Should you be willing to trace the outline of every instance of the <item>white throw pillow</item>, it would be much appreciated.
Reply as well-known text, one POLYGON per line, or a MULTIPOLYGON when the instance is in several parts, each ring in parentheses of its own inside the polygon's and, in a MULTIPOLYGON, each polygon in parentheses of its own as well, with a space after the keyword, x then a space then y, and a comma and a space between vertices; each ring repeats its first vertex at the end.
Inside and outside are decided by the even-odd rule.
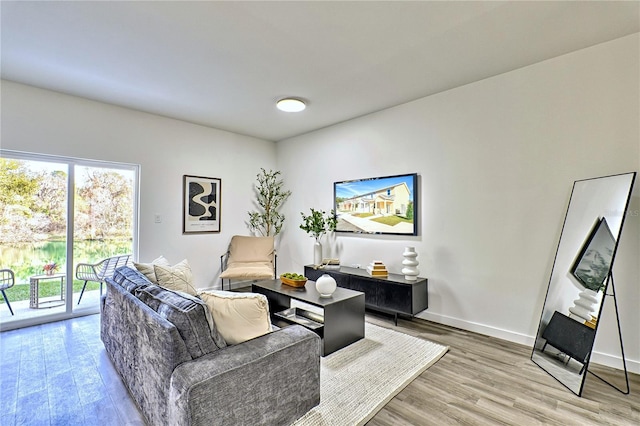
POLYGON ((224 291, 201 291, 198 296, 206 303, 210 310, 217 329, 228 344, 237 344, 263 335, 271 332, 271 326, 268 301, 265 295, 253 293, 240 293, 224 291))
POLYGON ((157 280, 156 275, 154 269, 154 265, 170 266, 169 261, 161 255, 150 263, 133 263, 135 268, 144 275, 153 283, 157 284, 157 280))
POLYGON ((192 271, 186 259, 173 266, 154 265, 154 270, 157 280, 158 285, 169 290, 180 291, 196 296, 197 292, 193 285, 192 271))

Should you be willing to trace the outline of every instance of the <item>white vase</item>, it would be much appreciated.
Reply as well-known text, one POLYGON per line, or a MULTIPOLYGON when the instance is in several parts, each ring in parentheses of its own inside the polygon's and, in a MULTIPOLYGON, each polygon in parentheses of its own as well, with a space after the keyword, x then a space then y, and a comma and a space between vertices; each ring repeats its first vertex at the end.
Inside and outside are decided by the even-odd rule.
POLYGON ((403 267, 401 271, 405 276, 405 279, 409 281, 416 281, 419 271, 417 267, 419 263, 416 258, 418 255, 415 250, 415 247, 405 247, 403 254, 404 258, 405 258, 402 263, 403 267))
POLYGON ((322 263, 322 246, 318 239, 316 240, 314 244, 314 265, 321 265, 322 263))
POLYGON ((579 293, 579 298, 574 301, 574 306, 569 309, 570 317, 582 323, 591 321, 592 317, 595 313, 596 307, 599 301, 597 291, 586 289, 579 293))
POLYGON ((321 297, 326 298, 331 297, 335 291, 337 287, 337 283, 333 277, 327 274, 323 274, 323 275, 319 277, 316 281, 316 288, 321 297))

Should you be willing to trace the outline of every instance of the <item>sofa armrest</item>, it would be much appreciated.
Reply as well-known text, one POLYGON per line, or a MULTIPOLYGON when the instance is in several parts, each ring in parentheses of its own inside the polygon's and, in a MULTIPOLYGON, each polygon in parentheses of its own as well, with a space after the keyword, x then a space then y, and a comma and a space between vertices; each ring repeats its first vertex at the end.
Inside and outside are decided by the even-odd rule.
POLYGON ((316 334, 298 325, 293 325, 234 346, 230 346, 199 358, 179 365, 174 371, 171 379, 168 424, 177 425, 251 424, 289 425, 319 403, 320 399, 320 339, 316 334))

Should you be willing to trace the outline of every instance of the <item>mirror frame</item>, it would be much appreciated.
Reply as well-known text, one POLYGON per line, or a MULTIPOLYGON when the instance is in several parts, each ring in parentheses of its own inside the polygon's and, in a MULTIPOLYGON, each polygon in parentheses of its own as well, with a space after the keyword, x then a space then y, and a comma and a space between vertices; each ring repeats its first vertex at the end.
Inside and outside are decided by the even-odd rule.
MULTIPOLYGON (((549 365, 545 366, 533 359, 537 352, 543 351, 539 348, 544 342, 543 350, 547 343, 543 337, 544 331, 548 325, 544 322, 545 313, 549 311, 547 307, 549 300, 549 295, 554 284, 557 288, 560 283, 553 283, 557 273, 556 269, 560 252, 567 227, 570 213, 573 213, 572 206, 575 201, 576 190, 579 185, 594 181, 605 179, 629 176, 630 180, 625 202, 623 207, 620 224, 618 230, 615 240, 614 248, 605 281, 602 299, 597 310, 597 318, 601 317, 604 304, 609 288, 609 284, 612 279, 612 274, 614 262, 631 198, 634 184, 636 176, 636 172, 625 173, 580 180, 574 182, 570 198, 557 247, 546 293, 534 342, 531 355, 531 360, 555 379, 578 396, 582 395, 595 340, 597 333, 599 321, 596 321, 593 327, 593 338, 588 344, 588 354, 582 368, 578 374, 580 381, 580 385, 578 390, 569 386, 569 380, 565 375, 558 373, 562 366, 552 366, 551 362, 545 361, 549 365), (554 369, 556 374, 549 370, 554 369)), ((574 255, 579 256, 579 251, 574 255)), ((591 235, 585 235, 586 239, 591 235)), ((584 193, 579 195, 584 197, 584 193)), ((586 243, 583 242, 581 248, 586 243)), ((570 361, 571 357, 566 362, 570 361)), ((560 349, 556 348, 562 353, 560 349)))

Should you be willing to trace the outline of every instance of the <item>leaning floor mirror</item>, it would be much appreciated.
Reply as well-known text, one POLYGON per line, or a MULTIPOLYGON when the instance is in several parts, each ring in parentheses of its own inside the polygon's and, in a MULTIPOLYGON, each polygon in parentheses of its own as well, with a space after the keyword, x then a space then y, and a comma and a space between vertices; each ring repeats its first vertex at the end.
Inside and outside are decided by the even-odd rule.
MULTIPOLYGON (((536 338, 531 357, 532 361, 577 395, 581 396, 600 316, 612 277, 611 272, 636 174, 636 172, 577 181, 574 183, 553 266, 536 338)), ((615 296, 614 284, 610 284, 615 296)))

